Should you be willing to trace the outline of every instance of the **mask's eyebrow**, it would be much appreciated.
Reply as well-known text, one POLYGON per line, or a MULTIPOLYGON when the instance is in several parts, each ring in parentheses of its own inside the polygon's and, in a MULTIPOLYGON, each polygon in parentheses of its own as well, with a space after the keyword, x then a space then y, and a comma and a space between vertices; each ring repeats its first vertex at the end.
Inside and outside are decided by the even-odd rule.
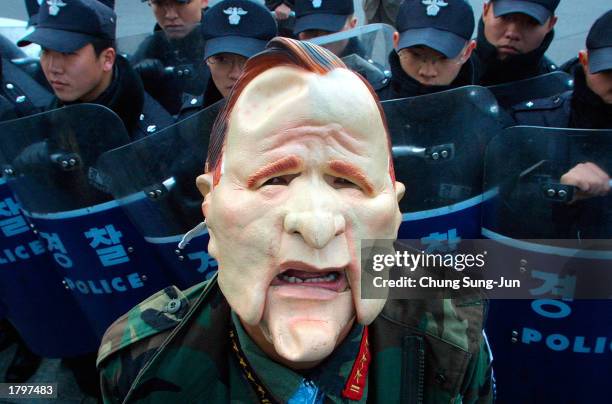
POLYGON ((331 171, 337 174, 342 177, 349 179, 355 182, 364 189, 367 194, 370 195, 374 194, 374 188, 373 184, 369 181, 365 173, 361 169, 354 165, 348 162, 340 160, 334 160, 329 163, 329 167, 331 171))
POLYGON ((295 155, 289 155, 274 162, 270 163, 259 169, 248 177, 247 182, 247 188, 253 188, 263 179, 273 177, 279 174, 287 174, 300 169, 303 165, 303 160, 299 157, 295 155))

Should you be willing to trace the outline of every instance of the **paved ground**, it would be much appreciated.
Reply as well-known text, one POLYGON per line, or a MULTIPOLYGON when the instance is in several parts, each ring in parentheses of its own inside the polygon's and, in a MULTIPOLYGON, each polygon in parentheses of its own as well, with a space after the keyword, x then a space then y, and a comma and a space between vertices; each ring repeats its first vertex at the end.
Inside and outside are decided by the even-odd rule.
MULTIPOLYGON (((53 401, 54 403, 67 404, 96 404, 97 400, 82 393, 74 380, 71 371, 61 365, 61 361, 58 359, 53 360, 49 359, 45 359, 42 363, 37 372, 28 382, 33 382, 46 383, 51 382, 58 383, 58 398, 53 400, 33 399, 16 399, 14 400, 0 399, 0 404, 14 403, 23 404, 40 404, 53 401)), ((16 349, 15 344, 4 351, 0 353, 0 382, 2 382, 3 377, 16 349)))

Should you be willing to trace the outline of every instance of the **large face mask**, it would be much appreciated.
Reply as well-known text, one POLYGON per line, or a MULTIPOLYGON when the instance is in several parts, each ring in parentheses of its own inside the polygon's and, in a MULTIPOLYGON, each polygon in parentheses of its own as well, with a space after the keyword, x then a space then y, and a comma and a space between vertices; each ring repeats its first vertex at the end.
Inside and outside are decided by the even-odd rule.
MULTIPOLYGON (((290 361, 301 362, 317 361, 329 355, 355 318, 362 324, 369 324, 379 313, 386 300, 361 300, 360 239, 395 239, 401 219, 398 203, 404 188, 400 183, 393 184, 389 171, 389 151, 384 126, 376 103, 367 87, 352 73, 344 69, 337 69, 323 76, 290 67, 275 67, 261 74, 246 86, 236 103, 229 119, 220 180, 206 197, 203 207, 210 233, 209 251, 219 262, 219 285, 232 308, 247 325, 258 327, 280 356, 290 361)), ((198 179, 211 184, 211 173, 198 179)))

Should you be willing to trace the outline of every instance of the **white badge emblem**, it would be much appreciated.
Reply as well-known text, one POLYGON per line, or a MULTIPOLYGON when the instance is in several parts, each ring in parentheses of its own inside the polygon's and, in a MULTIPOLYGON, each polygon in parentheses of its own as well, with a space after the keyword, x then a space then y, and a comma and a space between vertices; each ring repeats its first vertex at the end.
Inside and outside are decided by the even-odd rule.
POLYGON ((64 6, 68 5, 61 0, 47 0, 47 4, 49 7, 49 15, 53 16, 57 16, 59 14, 61 6, 62 7, 66 7, 64 6))
POLYGON ((430 16, 437 16, 442 7, 444 7, 448 6, 448 3, 447 3, 442 0, 422 0, 422 4, 427 6, 427 15, 430 16))
POLYGON ((228 15, 229 23, 231 25, 238 25, 240 22, 241 16, 246 15, 248 12, 238 7, 228 7, 230 8, 224 10, 224 13, 228 15))
POLYGON ((322 0, 312 0, 313 9, 314 8, 320 8, 322 4, 322 0))

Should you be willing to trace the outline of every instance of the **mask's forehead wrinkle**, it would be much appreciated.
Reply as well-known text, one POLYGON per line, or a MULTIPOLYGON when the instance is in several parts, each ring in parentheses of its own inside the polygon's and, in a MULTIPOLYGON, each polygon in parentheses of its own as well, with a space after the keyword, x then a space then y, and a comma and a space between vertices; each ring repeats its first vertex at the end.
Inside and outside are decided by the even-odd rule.
MULTIPOLYGON (((345 69, 336 69, 324 75, 317 74, 286 66, 278 66, 270 69, 262 73, 247 85, 237 101, 229 120, 228 135, 235 134, 241 137, 252 134, 259 139, 277 131, 300 122, 312 122, 322 125, 334 122, 340 123, 348 133, 356 134, 365 130, 379 132, 381 136, 385 136, 384 127, 376 101, 364 83, 353 73, 345 69)), ((232 143, 232 139, 228 139, 228 143, 232 143)))
POLYGON ((365 139, 360 139, 361 135, 348 133, 339 123, 331 123, 321 126, 308 124, 281 130, 266 137, 259 144, 263 153, 269 152, 292 142, 307 141, 309 138, 315 140, 321 140, 333 148, 345 150, 351 154, 358 155, 366 155, 368 151, 368 147, 365 143, 365 139))

